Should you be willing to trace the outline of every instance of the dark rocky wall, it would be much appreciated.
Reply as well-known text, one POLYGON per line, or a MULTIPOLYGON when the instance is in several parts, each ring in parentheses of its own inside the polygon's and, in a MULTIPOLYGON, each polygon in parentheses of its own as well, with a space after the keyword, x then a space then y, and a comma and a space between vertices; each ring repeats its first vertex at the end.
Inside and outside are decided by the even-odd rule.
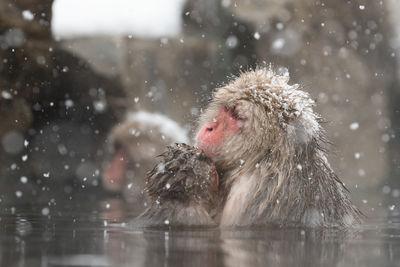
MULTIPOLYGON (((32 185, 42 189, 55 184, 57 188, 63 190, 62 185, 78 180, 78 184, 94 182, 97 178, 101 163, 102 147, 109 129, 117 119, 117 113, 122 114, 122 109, 113 105, 109 98, 120 98, 124 96, 121 84, 116 80, 112 80, 95 72, 87 62, 65 50, 51 36, 51 9, 52 1, 33 0, 27 1, 16 1, 8 0, 0 2, 0 94, 0 116, 4 119, 0 125, 0 138, 2 142, 0 149, 0 170, 2 183, 8 185, 1 187, 5 197, 13 198, 14 187, 20 183, 19 177, 26 176, 32 185)), ((27 194, 33 195, 42 190, 32 190, 25 185, 27 194)))

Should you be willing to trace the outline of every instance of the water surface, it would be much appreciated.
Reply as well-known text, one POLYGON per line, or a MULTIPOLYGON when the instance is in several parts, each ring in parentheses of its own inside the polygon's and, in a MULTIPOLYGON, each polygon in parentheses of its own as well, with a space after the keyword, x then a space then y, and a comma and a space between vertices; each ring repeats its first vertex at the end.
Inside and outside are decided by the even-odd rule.
POLYGON ((222 229, 214 228, 206 229, 170 228, 141 230, 130 228, 124 225, 134 215, 123 210, 123 204, 118 200, 107 199, 96 204, 59 206, 55 209, 45 210, 40 207, 14 207, 12 213, 1 214, 0 257, 1 266, 400 266, 400 221, 395 219, 388 221, 371 219, 360 227, 345 232, 337 230, 317 230, 269 227, 257 228, 222 229))

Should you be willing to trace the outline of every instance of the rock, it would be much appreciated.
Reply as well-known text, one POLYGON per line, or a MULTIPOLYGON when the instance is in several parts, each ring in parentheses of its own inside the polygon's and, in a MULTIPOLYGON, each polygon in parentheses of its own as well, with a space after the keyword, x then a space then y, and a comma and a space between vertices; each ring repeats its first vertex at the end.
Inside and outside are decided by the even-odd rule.
MULTIPOLYGON (((26 176, 44 186, 46 184, 70 183, 75 178, 79 179, 88 174, 96 180, 96 165, 99 170, 102 162, 102 147, 112 122, 116 121, 119 114, 123 114, 125 109, 113 100, 125 97, 121 84, 94 71, 85 60, 75 56, 61 48, 51 37, 50 27, 52 1, 7 1, 0 3, 0 85, 0 115, 5 118, 0 126, 0 136, 3 142, 0 152, 1 165, 0 172, 5 179, 12 181, 6 185, 11 186, 19 182, 19 176, 26 176), (20 150, 20 140, 24 141, 20 150), (76 137, 71 139, 71 133, 76 137), (45 173, 48 177, 43 177, 45 173)), ((60 185, 55 191, 64 190, 60 185)), ((1 189, 7 191, 8 187, 1 189)), ((8 195, 12 200, 12 195, 8 195)))

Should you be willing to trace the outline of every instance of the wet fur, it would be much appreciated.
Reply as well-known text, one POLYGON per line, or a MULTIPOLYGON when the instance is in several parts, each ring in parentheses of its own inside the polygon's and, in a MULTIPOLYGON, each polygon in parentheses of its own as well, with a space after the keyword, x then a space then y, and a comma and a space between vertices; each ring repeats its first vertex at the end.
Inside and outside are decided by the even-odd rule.
POLYGON ((214 159, 221 178, 222 187, 220 224, 224 226, 237 226, 271 224, 303 226, 348 226, 361 221, 361 213, 351 202, 346 188, 333 171, 327 161, 326 140, 324 132, 320 125, 320 117, 313 112, 314 102, 307 93, 298 89, 299 85, 288 85, 288 75, 279 75, 270 68, 259 68, 255 70, 243 73, 232 82, 216 90, 213 99, 200 119, 199 126, 214 119, 220 107, 235 108, 239 116, 245 118, 241 132, 228 140, 214 152, 218 155, 214 159))
POLYGON ((216 226, 216 224, 210 215, 207 209, 206 209, 201 205, 197 203, 185 203, 178 201, 167 201, 167 202, 158 204, 154 202, 151 205, 148 209, 132 221, 131 225, 135 227, 155 227, 166 226, 170 227, 185 226, 195 226, 199 227, 201 226, 205 227, 212 226, 216 226))
POLYGON ((161 155, 159 163, 148 173, 145 191, 149 197, 150 207, 134 220, 133 225, 141 227, 158 226, 211 226, 216 225, 211 215, 214 211, 215 203, 217 197, 218 179, 214 164, 202 151, 186 144, 174 144, 176 145, 167 147, 167 151, 161 155))

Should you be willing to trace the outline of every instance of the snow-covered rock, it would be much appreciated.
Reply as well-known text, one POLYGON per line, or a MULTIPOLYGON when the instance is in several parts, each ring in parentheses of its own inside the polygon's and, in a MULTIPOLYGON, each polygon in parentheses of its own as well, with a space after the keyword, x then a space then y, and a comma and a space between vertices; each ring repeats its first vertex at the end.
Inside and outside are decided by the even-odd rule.
POLYGON ((145 1, 137 0, 55 0, 53 6, 52 32, 58 38, 68 38, 89 35, 129 35, 143 37, 175 36, 181 32, 181 13, 186 0, 149 0, 145 1))

